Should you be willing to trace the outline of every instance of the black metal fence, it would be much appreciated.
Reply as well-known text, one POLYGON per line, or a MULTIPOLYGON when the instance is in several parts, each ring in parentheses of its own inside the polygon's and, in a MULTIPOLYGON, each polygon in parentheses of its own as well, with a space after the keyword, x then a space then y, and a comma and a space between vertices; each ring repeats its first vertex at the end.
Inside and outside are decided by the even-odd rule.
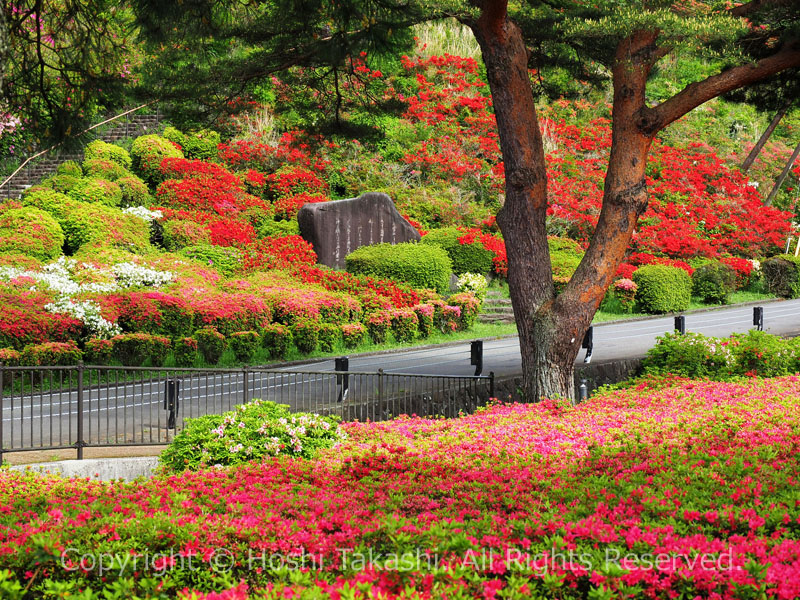
POLYGON ((79 365, 59 367, 0 367, 0 460, 3 453, 36 450, 75 449, 80 460, 84 449, 90 447, 156 445, 169 443, 187 419, 208 414, 218 414, 256 398, 287 404, 292 411, 337 415, 343 420, 385 420, 401 414, 451 417, 474 411, 494 395, 494 376, 448 376, 346 371, 291 371, 247 367, 236 369, 177 369, 79 365))

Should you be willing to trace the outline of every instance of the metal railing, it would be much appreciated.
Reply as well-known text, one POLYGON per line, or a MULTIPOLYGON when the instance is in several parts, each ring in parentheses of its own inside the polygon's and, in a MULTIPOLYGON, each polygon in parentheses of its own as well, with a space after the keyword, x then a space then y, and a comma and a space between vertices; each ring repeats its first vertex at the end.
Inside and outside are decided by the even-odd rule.
POLYGON ((80 460, 86 447, 159 445, 169 443, 188 419, 209 414, 219 414, 255 398, 287 404, 293 412, 308 412, 339 416, 343 421, 362 420, 381 421, 403 414, 451 417, 473 412, 494 396, 494 376, 449 376, 347 371, 292 371, 247 367, 236 369, 180 369, 79 365, 75 366, 51 367, 0 367, 0 461, 3 453, 37 450, 75 449, 80 460))

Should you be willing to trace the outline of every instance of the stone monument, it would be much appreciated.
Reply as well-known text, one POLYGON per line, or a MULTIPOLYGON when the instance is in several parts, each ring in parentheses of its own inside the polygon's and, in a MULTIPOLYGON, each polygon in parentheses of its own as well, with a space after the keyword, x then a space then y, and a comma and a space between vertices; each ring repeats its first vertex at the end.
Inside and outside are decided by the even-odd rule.
POLYGON ((335 268, 344 268, 346 256, 361 246, 385 243, 395 244, 412 241, 419 241, 421 236, 399 213, 390 197, 383 193, 369 192, 355 198, 319 203, 304 204, 297 215, 301 236, 312 245, 320 263, 335 268))

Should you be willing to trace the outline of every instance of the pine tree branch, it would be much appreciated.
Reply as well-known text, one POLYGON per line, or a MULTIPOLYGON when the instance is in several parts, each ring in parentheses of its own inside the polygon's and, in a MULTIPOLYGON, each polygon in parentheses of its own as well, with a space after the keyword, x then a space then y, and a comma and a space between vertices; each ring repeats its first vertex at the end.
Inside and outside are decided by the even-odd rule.
POLYGON ((800 66, 800 40, 791 40, 784 44, 778 52, 754 63, 733 67, 699 82, 693 83, 674 96, 654 107, 641 109, 641 121, 646 132, 653 135, 695 108, 713 98, 759 81, 787 69, 800 66))

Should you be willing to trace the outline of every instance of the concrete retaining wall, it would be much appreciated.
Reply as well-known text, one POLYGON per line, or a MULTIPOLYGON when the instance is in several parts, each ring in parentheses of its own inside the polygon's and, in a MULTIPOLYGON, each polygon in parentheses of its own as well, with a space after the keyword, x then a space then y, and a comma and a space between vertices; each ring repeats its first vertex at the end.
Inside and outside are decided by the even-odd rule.
POLYGON ((126 481, 131 481, 140 477, 151 477, 158 463, 158 457, 131 457, 129 458, 110 458, 75 460, 68 460, 53 462, 10 466, 11 469, 22 472, 29 470, 56 475, 68 478, 87 478, 96 480, 107 481, 122 479, 126 481))

